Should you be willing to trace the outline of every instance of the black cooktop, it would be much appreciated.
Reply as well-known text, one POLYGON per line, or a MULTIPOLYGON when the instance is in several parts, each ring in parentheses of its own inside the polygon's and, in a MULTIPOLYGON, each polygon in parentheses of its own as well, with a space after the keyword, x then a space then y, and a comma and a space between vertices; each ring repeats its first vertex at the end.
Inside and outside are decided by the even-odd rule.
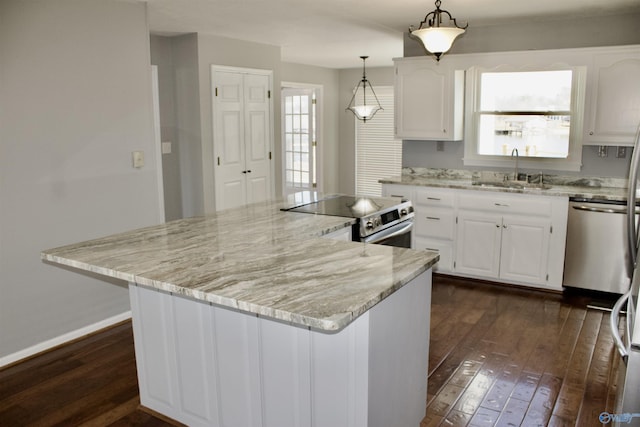
POLYGON ((399 204, 399 199, 385 198, 371 198, 348 196, 339 196, 330 198, 288 209, 288 211, 295 212, 309 213, 354 218, 361 218, 393 207, 399 204))

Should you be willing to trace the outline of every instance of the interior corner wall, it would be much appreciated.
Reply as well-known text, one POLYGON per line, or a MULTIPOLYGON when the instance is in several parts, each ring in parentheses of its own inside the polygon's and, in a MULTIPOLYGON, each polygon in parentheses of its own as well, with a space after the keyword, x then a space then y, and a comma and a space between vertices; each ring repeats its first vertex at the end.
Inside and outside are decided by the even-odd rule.
MULTIPOLYGON (((339 122, 341 114, 341 110, 338 97, 339 93, 339 70, 306 65, 289 63, 282 63, 282 71, 281 78, 283 82, 322 85, 322 102, 320 138, 319 144, 321 155, 319 166, 322 183, 321 189, 325 193, 336 193, 340 191, 339 166, 340 161, 339 152, 339 122)), ((274 107, 280 110, 280 104, 274 107)), ((282 150, 277 156, 282 156, 282 150)), ((281 137, 276 134, 277 139, 281 137)))
POLYGON ((48 264, 39 259, 42 250, 154 224, 160 219, 155 159, 149 42, 145 2, 129 2, 69 0, 5 0, 0 2, 0 218, 0 366, 60 337, 127 313, 129 309, 128 293, 124 282, 101 280, 95 276, 48 264), (132 150, 145 152, 146 165, 140 169, 132 168, 132 150))
POLYGON ((158 67, 159 100, 161 141, 171 143, 171 153, 162 153, 162 167, 165 213, 165 220, 168 221, 183 218, 182 195, 180 168, 180 145, 178 139, 178 130, 175 103, 176 90, 175 85, 172 46, 172 37, 150 36, 151 63, 158 67))
MULTIPOLYGON (((355 115, 346 109, 353 95, 353 91, 355 87, 362 78, 362 69, 340 69, 339 102, 338 110, 340 114, 340 129, 339 148, 340 170, 340 185, 339 192, 347 194, 355 194, 355 115)), ((379 67, 377 68, 366 68, 367 78, 373 86, 393 86, 394 82, 394 67, 379 67)))
MULTIPOLYGON (((205 198, 203 192, 203 169, 202 126, 200 108, 201 85, 199 79, 199 68, 198 35, 194 33, 179 36, 171 37, 171 56, 173 65, 174 91, 173 98, 175 111, 176 129, 175 137, 179 155, 180 187, 182 206, 182 216, 186 218, 205 214, 205 198)), ((163 98, 164 94, 162 92, 158 95, 163 98)))
POLYGON ((280 88, 281 76, 281 54, 280 47, 250 42, 210 35, 197 34, 197 53, 199 77, 199 113, 202 155, 200 160, 202 173, 201 179, 204 213, 215 212, 215 195, 213 141, 212 94, 211 79, 211 66, 215 65, 268 70, 273 70, 273 125, 272 136, 274 141, 273 164, 274 171, 276 198, 282 195, 281 161, 280 122, 280 91, 275 89, 280 88))

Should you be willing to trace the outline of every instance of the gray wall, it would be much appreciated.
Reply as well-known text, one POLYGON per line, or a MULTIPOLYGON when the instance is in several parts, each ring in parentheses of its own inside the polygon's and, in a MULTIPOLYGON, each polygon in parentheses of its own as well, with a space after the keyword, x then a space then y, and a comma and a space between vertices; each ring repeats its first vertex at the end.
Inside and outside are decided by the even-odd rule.
POLYGON ((176 98, 175 70, 172 51, 173 45, 170 38, 150 36, 151 63, 158 66, 158 77, 161 131, 161 141, 172 143, 172 153, 162 154, 163 189, 164 191, 165 219, 169 221, 183 217, 180 169, 180 146, 178 138, 177 113, 175 108, 176 98))
POLYGON ((128 294, 125 285, 106 282, 87 275, 43 263, 39 254, 41 250, 157 223, 159 219, 154 147, 149 43, 145 3, 77 0, 37 1, 4 0, 0 2, 0 251, 0 364, 46 341, 129 311, 128 294), (141 169, 132 168, 131 152, 135 150, 144 150, 146 166, 141 169))
POLYGON ((169 189, 171 194, 165 193, 165 212, 172 214, 167 219, 193 216, 215 211, 214 159, 213 154, 211 65, 273 70, 274 125, 273 134, 275 139, 274 164, 277 190, 280 195, 281 182, 279 173, 281 165, 279 153, 280 115, 280 80, 280 48, 266 45, 195 33, 179 36, 169 37, 151 36, 151 50, 152 63, 159 66, 161 121, 162 139, 173 138, 176 156, 170 161, 165 154, 163 175, 165 190, 169 189))
MULTIPOLYGON (((282 81, 289 83, 298 83, 322 86, 322 102, 320 138, 319 145, 321 153, 320 165, 322 180, 322 191, 329 193, 339 192, 340 185, 339 128, 341 113, 338 100, 339 88, 339 70, 289 63, 282 63, 282 81)), ((281 157, 280 151, 277 156, 281 157)), ((280 108, 279 104, 276 108, 280 108)))
MULTIPOLYGON (((475 26, 471 22, 465 34, 456 40, 451 51, 443 56, 441 61, 446 61, 447 55, 461 53, 493 52, 519 50, 570 48, 636 44, 640 44, 640 14, 602 16, 595 18, 576 18, 570 19, 565 17, 561 20, 540 20, 520 21, 498 26, 475 26)), ((405 141, 403 145, 403 165, 410 167, 423 167, 463 169, 462 158, 464 154, 464 144, 460 142, 445 142, 443 152, 436 151, 436 142, 424 141, 405 141)), ((630 149, 624 158, 617 158, 614 148, 610 148, 607 158, 598 158, 597 147, 583 147, 583 166, 580 172, 566 172, 567 175, 572 174, 591 176, 625 177, 630 159, 630 149)), ((420 43, 411 38, 405 32, 404 41, 404 56, 426 56, 426 52, 420 43)), ((457 18, 464 19, 463 15, 453 14, 457 18)))

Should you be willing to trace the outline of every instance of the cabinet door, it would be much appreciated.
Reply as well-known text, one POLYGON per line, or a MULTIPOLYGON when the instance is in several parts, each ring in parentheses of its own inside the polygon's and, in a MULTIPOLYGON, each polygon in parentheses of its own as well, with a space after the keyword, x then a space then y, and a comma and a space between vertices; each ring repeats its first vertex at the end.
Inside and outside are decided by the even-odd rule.
POLYGON ((458 215, 455 272, 490 278, 497 278, 499 274, 500 260, 500 243, 502 223, 499 215, 460 211, 458 215))
POLYGON ((414 249, 421 250, 427 250, 437 252, 440 256, 439 261, 433 267, 434 272, 446 273, 453 272, 453 246, 452 241, 446 240, 434 239, 415 236, 415 242, 414 249))
POLYGON ((640 49, 598 54, 594 55, 593 64, 589 72, 587 108, 585 119, 585 126, 584 143, 592 145, 633 145, 635 133, 640 122, 640 83, 638 79, 640 75, 640 49))
POLYGON ((427 140, 458 140, 462 138, 461 112, 461 101, 456 106, 454 99, 456 95, 461 95, 461 91, 456 92, 456 83, 463 82, 463 74, 439 63, 416 61, 404 63, 400 62, 396 64, 395 86, 395 131, 397 138, 413 138, 427 140))
POLYGON ((550 222, 544 219, 528 218, 522 218, 515 216, 504 216, 502 226, 502 242, 500 272, 500 278, 510 280, 525 282, 535 284, 545 284, 547 279, 548 262, 549 254, 550 222))

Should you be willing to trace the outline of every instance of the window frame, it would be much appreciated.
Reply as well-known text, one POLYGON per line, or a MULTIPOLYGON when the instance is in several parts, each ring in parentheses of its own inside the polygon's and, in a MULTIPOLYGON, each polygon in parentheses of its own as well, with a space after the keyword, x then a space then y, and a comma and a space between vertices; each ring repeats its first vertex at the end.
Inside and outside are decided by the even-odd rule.
POLYGON ((510 65, 502 65, 495 67, 471 67, 466 72, 465 109, 465 142, 463 162, 465 166, 513 167, 513 160, 510 155, 486 155, 478 154, 478 137, 481 113, 480 106, 480 84, 482 72, 521 72, 567 70, 572 70, 571 118, 568 154, 566 158, 529 157, 523 156, 519 158, 519 166, 524 169, 580 171, 582 164, 582 141, 586 85, 586 66, 572 66, 565 64, 556 64, 549 66, 527 66, 521 67, 510 65))

